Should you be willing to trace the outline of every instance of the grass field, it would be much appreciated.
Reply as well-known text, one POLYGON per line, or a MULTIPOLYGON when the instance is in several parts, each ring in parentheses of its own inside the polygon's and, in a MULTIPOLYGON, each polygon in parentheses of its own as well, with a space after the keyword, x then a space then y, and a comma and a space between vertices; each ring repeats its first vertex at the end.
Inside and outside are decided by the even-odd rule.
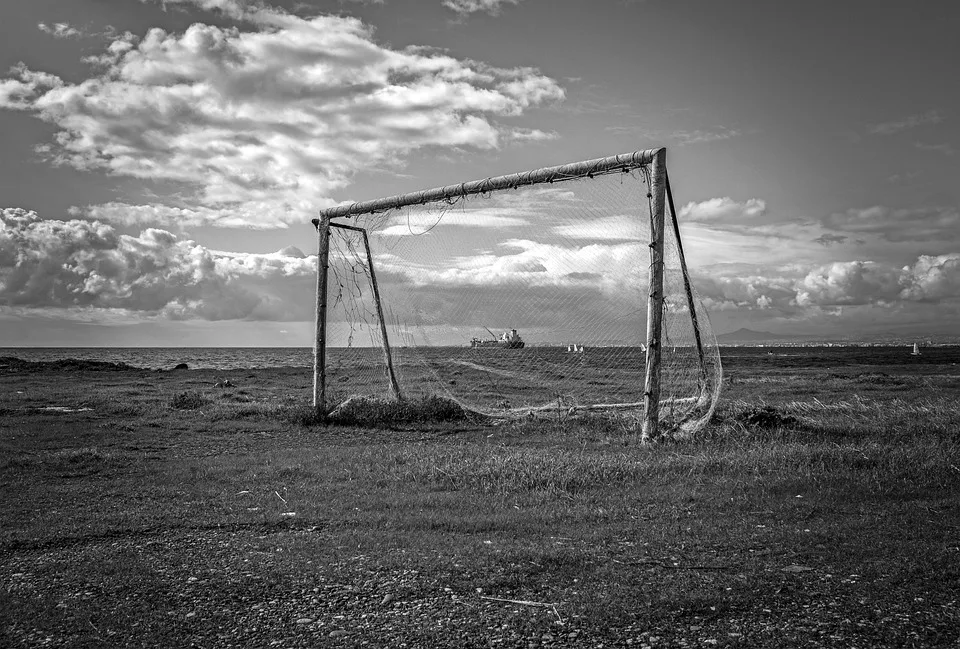
POLYGON ((879 352, 726 350, 724 399, 710 427, 693 440, 639 446, 633 416, 567 416, 489 424, 428 401, 391 424, 382 415, 374 427, 317 424, 308 407, 312 376, 305 369, 156 371, 0 363, 0 647, 136 647, 615 647, 957 647, 960 637, 960 348, 935 348, 916 360, 897 350, 879 352), (445 421, 416 421, 425 412, 445 421))

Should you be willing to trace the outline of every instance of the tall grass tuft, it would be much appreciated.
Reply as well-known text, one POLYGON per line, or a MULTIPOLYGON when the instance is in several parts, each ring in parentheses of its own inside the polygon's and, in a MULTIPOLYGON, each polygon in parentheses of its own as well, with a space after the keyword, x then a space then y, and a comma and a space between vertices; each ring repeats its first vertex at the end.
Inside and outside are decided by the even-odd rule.
POLYGON ((367 398, 356 398, 346 401, 329 414, 328 421, 331 423, 364 427, 386 427, 399 424, 422 423, 438 423, 460 421, 468 419, 468 413, 456 402, 433 395, 409 400, 387 400, 367 398))
POLYGON ((170 400, 170 407, 176 410, 197 410, 209 404, 210 400, 206 398, 203 394, 197 391, 182 391, 174 394, 170 400))

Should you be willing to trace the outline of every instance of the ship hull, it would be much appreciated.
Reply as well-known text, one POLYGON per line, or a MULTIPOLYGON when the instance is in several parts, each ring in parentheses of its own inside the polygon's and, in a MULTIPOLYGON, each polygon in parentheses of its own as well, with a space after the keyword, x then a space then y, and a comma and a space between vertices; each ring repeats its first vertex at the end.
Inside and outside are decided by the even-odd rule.
POLYGON ((470 344, 472 348, 485 348, 489 349, 493 348, 502 349, 520 349, 524 348, 525 344, 523 341, 511 341, 507 342, 501 341, 474 341, 470 344))

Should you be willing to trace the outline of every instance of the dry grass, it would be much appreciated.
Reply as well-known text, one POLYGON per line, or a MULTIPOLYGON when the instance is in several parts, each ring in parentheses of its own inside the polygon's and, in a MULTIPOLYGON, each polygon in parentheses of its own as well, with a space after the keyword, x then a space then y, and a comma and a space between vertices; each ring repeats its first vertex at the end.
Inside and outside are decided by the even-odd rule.
POLYGON ((561 647, 634 644, 734 642, 739 646, 949 646, 957 640, 960 570, 956 552, 960 515, 960 380, 939 367, 940 380, 885 368, 839 376, 830 368, 808 372, 791 365, 781 373, 765 368, 767 381, 735 381, 708 431, 694 439, 639 446, 633 417, 584 415, 488 424, 462 417, 442 402, 357 405, 339 425, 321 423, 309 407, 310 379, 291 370, 231 374, 232 388, 218 388, 213 373, 90 372, 6 375, 0 398, 0 584, 0 643, 15 646, 137 646, 322 645, 328 637, 294 621, 332 601, 319 620, 348 621, 355 640, 455 647, 457 638, 526 645, 548 633, 561 647), (558 603, 557 615, 478 599, 477 588, 494 597, 558 603), (384 592, 395 593, 402 617, 381 618, 384 592), (340 601, 326 587, 348 584, 364 597, 340 601), (56 412, 41 409, 53 405, 88 411, 56 412), (443 632, 445 618, 458 632, 443 632))

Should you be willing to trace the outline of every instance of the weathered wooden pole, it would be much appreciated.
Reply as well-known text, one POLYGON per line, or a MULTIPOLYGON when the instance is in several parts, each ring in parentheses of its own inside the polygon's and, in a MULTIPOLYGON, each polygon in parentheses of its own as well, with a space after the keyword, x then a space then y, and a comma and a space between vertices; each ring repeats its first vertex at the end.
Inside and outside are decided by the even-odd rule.
POLYGON ((317 294, 314 354, 314 383, 313 406, 321 414, 325 414, 326 350, 326 320, 330 222, 329 217, 324 217, 314 222, 318 231, 317 294))
POLYGON ((661 345, 664 293, 663 288, 664 260, 664 240, 666 179, 666 148, 656 150, 652 160, 649 191, 650 205, 650 252, 649 285, 647 316, 647 344, 644 393, 644 419, 640 441, 647 442, 658 437, 661 366, 661 345))
POLYGON ((399 385, 394 370, 391 351, 388 338, 386 325, 383 312, 378 284, 376 277, 367 233, 365 229, 360 229, 363 239, 368 261, 371 281, 378 319, 381 331, 383 343, 383 350, 392 396, 397 400, 401 399, 401 395, 399 385))
POLYGON ((678 220, 678 215, 676 210, 668 173, 664 173, 667 199, 672 217, 672 221, 684 286, 692 323, 699 362, 699 386, 701 399, 705 394, 707 386, 707 371, 704 352, 694 296, 685 260, 678 220))

